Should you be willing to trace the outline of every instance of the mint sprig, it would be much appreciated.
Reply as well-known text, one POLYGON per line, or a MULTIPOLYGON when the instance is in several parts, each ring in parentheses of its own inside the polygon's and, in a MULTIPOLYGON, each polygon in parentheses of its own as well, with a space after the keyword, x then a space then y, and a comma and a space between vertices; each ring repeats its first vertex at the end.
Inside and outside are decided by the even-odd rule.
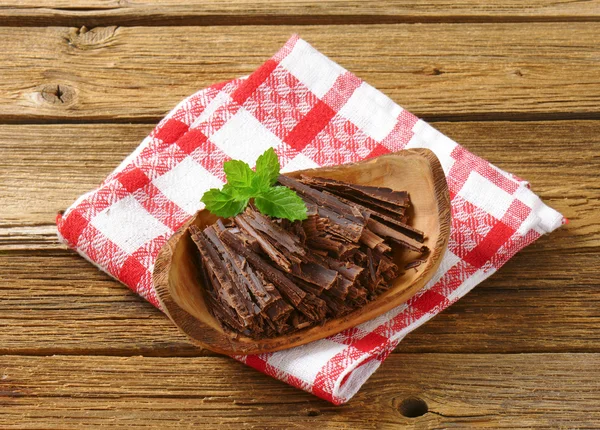
POLYGON ((266 215, 278 218, 284 218, 291 221, 307 219, 307 208, 303 200, 292 190, 284 186, 274 186, 280 173, 280 165, 275 151, 270 148, 257 158, 255 171, 252 170, 248 164, 240 160, 231 160, 224 163, 223 168, 226 176, 227 182, 222 189, 213 188, 206 192, 200 200, 205 204, 205 208, 215 215, 222 217, 232 217, 242 212, 246 207, 250 200, 253 200, 258 210, 266 215))
POLYGON ((258 210, 264 214, 279 218, 284 218, 292 221, 298 219, 307 219, 306 206, 303 200, 298 196, 296 192, 285 186, 274 186, 261 195, 255 197, 254 202, 258 210))
POLYGON ((215 188, 209 190, 205 192, 201 200, 209 211, 218 216, 225 217, 229 217, 234 216, 243 211, 247 205, 249 200, 248 198, 244 199, 240 199, 236 194, 232 188, 225 184, 222 190, 215 188))

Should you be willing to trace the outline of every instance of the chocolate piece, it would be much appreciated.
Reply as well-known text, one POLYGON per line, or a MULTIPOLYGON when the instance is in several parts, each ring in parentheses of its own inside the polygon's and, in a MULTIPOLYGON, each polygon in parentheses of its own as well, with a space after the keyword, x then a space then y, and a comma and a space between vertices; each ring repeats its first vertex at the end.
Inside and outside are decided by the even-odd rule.
MULTIPOLYGON (((389 225, 393 228, 398 229, 410 237, 420 242, 424 242, 424 233, 421 231, 399 220, 396 214, 387 214, 386 212, 379 210, 374 210, 358 203, 347 200, 339 196, 335 196, 341 201, 347 204, 355 205, 356 208, 359 209, 365 218, 373 216, 378 220, 389 225)), ((328 191, 323 193, 328 194, 328 191)))
POLYGON ((404 216, 406 208, 408 207, 409 202, 407 193, 393 191, 387 188, 372 187, 341 183, 338 181, 322 178, 312 178, 304 176, 301 182, 307 183, 322 191, 326 191, 344 197, 349 200, 371 207, 384 210, 393 214, 404 216))
POLYGON ((354 283, 360 274, 363 272, 364 268, 361 267, 354 264, 349 261, 344 262, 328 257, 325 260, 330 268, 334 269, 344 277, 354 283))
POLYGON ((234 253, 222 243, 218 236, 218 230, 214 225, 204 230, 206 236, 216 248, 226 263, 231 275, 232 279, 238 283, 238 287, 245 286, 248 291, 252 294, 255 302, 259 307, 262 310, 277 298, 272 296, 265 290, 264 285, 257 277, 242 257, 234 253))
POLYGON ((417 252, 422 253, 426 252, 428 248, 415 240, 407 236, 403 233, 388 226, 373 219, 369 219, 368 226, 370 230, 377 234, 391 239, 403 246, 407 248, 417 252))
POLYGON ((319 177, 310 177, 305 175, 301 175, 301 181, 305 184, 319 188, 337 190, 364 196, 368 198, 384 201, 400 206, 408 207, 409 203, 408 193, 403 191, 395 191, 385 187, 380 187, 352 184, 330 179, 319 177))
POLYGON ((367 289, 363 288, 364 287, 351 286, 349 289, 348 294, 348 298, 352 300, 361 304, 365 303, 367 300, 367 289))
POLYGON ((292 276, 289 277, 295 284, 303 290, 307 292, 309 292, 315 295, 320 297, 325 289, 322 287, 318 285, 307 282, 299 278, 292 275, 292 276))
POLYGON ((375 272, 374 266, 373 257, 371 249, 368 248, 366 251, 367 255, 368 266, 371 279, 374 283, 377 283, 378 279, 375 272))
POLYGON ((320 321, 324 319, 326 314, 327 307, 325 301, 311 293, 306 292, 306 296, 304 300, 299 304, 297 308, 302 314, 308 318, 313 321, 320 321))
POLYGON ((417 259, 408 263, 404 266, 405 270, 408 270, 412 268, 416 268, 415 269, 422 264, 426 262, 426 260, 421 259, 417 259))
POLYGON ((363 194, 356 194, 349 192, 340 192, 340 195, 346 197, 350 200, 374 209, 377 210, 382 210, 387 213, 390 213, 402 216, 405 214, 407 207, 403 206, 399 206, 384 200, 377 199, 362 195, 363 194))
POLYGON ((398 266, 394 263, 392 259, 384 255, 377 255, 378 265, 376 275, 377 277, 383 276, 385 282, 390 282, 398 276, 399 276, 399 270, 398 266))
POLYGON ((348 290, 353 283, 345 278, 340 277, 334 286, 333 286, 328 290, 328 294, 339 299, 344 300, 348 294, 348 290))
POLYGON ((214 248, 205 238, 199 230, 190 228, 192 234, 192 238, 200 250, 208 273, 213 279, 217 281, 220 287, 217 291, 218 295, 232 308, 236 311, 244 326, 250 326, 254 325, 252 315, 255 313, 253 303, 247 291, 239 288, 232 278, 230 272, 223 262, 214 248))
POLYGON ((286 272, 291 272, 291 263, 283 253, 282 253, 275 247, 264 237, 251 226, 242 215, 239 215, 234 218, 234 222, 239 226, 240 230, 244 232, 255 239, 263 250, 269 257, 269 258, 286 272))
POLYGON ((303 248, 299 237, 293 233, 283 228, 276 223, 272 222, 270 218, 260 213, 251 206, 246 209, 243 215, 238 215, 236 219, 241 217, 245 220, 255 229, 267 235, 269 241, 282 252, 290 253, 291 255, 304 256, 307 251, 303 248))
POLYGON ((415 267, 426 258, 427 247, 423 246, 424 234, 405 223, 407 219, 406 209, 410 204, 408 194, 391 190, 387 188, 356 185, 320 178, 303 177, 301 181, 282 175, 278 182, 295 190, 307 204, 307 219, 301 222, 270 218, 259 212, 251 203, 243 213, 229 220, 221 221, 200 231, 196 226, 189 227, 190 234, 200 253, 200 276, 204 285, 207 304, 225 332, 232 336, 243 335, 258 339, 284 335, 350 313, 387 290, 401 271, 391 257, 393 243, 424 254, 405 268, 415 267))
POLYGON ((318 286, 323 289, 330 289, 332 285, 336 282, 338 276, 336 271, 315 263, 301 263, 301 264, 293 266, 292 273, 297 277, 307 282, 318 286))
POLYGON ((220 237, 224 242, 238 253, 247 259, 255 268, 263 273, 265 277, 273 283, 292 305, 298 306, 304 298, 306 294, 287 278, 282 272, 268 264, 265 260, 253 251, 244 247, 242 242, 233 234, 228 230, 221 232, 220 237))
POLYGON ((364 224, 354 222, 349 219, 345 218, 326 208, 321 207, 317 209, 318 214, 322 221, 325 230, 333 234, 351 242, 357 242, 360 238, 364 229, 364 224))
POLYGON ((285 320, 288 316, 293 310, 293 307, 292 307, 282 299, 279 299, 266 309, 266 314, 271 320, 275 322, 279 320, 285 320))
POLYGON ((373 249, 376 251, 382 254, 390 252, 392 249, 391 247, 384 242, 379 244, 373 249))
POLYGON ((239 321, 236 317, 233 311, 230 307, 224 305, 219 301, 209 294, 207 296, 209 307, 212 311, 216 318, 223 323, 225 323, 228 327, 234 331, 240 332, 245 330, 245 328, 239 321))
POLYGON ((368 228, 364 229, 360 238, 360 242, 370 248, 373 249, 384 242, 384 238, 377 235, 372 231, 368 228))
POLYGON ((339 316, 345 315, 353 310, 353 306, 346 304, 346 302, 335 297, 327 293, 325 293, 322 297, 326 304, 327 305, 328 313, 332 315, 339 316))
POLYGON ((351 206, 343 203, 333 196, 327 195, 315 189, 303 184, 299 181, 281 174, 278 179, 279 183, 290 188, 298 193, 306 200, 314 202, 317 206, 328 208, 352 221, 359 223, 363 218, 359 211, 351 206))
POLYGON ((341 259, 346 259, 354 253, 358 249, 358 245, 339 240, 331 235, 327 234, 308 238, 307 244, 312 247, 328 251, 333 255, 341 259))

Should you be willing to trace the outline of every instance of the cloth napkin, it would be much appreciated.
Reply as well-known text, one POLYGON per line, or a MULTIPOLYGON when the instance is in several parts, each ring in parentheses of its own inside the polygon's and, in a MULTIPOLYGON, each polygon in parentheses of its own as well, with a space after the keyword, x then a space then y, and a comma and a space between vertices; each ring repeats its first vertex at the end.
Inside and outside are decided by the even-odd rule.
POLYGON ((446 175, 452 202, 452 225, 449 246, 439 269, 426 287, 406 303, 373 320, 325 339, 283 351, 235 358, 271 376, 337 404, 347 402, 407 334, 456 301, 498 269, 519 250, 560 226, 565 221, 559 213, 544 204, 529 188, 528 183, 472 154, 452 140, 402 108, 380 92, 323 55, 294 35, 275 55, 247 77, 211 86, 185 99, 161 121, 151 133, 96 189, 78 198, 57 220, 59 236, 65 243, 101 269, 128 286, 155 306, 160 307, 152 284, 151 275, 157 253, 169 237, 202 206, 200 199, 204 192, 225 182, 222 163, 230 159, 241 159, 253 165, 258 155, 269 147, 274 147, 285 171, 352 162, 408 148, 429 148, 438 156, 446 175))

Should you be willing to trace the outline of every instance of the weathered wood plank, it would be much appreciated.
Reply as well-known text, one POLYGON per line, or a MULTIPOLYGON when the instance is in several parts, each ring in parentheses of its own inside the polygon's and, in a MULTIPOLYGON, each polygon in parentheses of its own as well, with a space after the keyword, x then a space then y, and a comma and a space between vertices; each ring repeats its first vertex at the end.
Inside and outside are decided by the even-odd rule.
POLYGON ((600 423, 600 354, 525 354, 519 355, 433 354, 413 355, 397 354, 390 357, 347 405, 336 407, 311 395, 283 384, 229 359, 217 357, 180 358, 114 357, 0 357, 0 424, 4 428, 74 428, 108 426, 118 428, 166 428, 188 426, 207 428, 239 429, 241 425, 260 429, 299 428, 448 428, 453 427, 516 428, 596 428, 600 423), (429 412, 411 419, 405 416, 419 411, 409 399, 417 397, 426 403, 429 412))
POLYGON ((0 38, 3 42, 0 59, 7 71, 0 75, 0 120, 19 122, 65 120, 155 121, 184 97, 210 84, 249 73, 273 54, 292 33, 301 30, 301 35, 331 58, 384 92, 415 114, 429 118, 530 118, 596 118, 600 116, 600 70, 597 66, 597 48, 600 44, 600 27, 595 23, 517 23, 513 24, 422 24, 323 26, 243 26, 205 27, 100 27, 90 30, 62 27, 33 28, 0 27, 0 38))
POLYGON ((116 281, 93 267, 74 253, 64 251, 39 254, 0 254, 0 328, 0 355, 10 353, 45 355, 57 353, 72 354, 90 353, 95 354, 120 355, 142 354, 147 355, 196 355, 205 353, 191 345, 170 321, 160 312, 116 281))
POLYGON ((152 129, 153 125, 117 125, 113 124, 91 125, 0 125, 0 220, 0 227, 4 227, 0 242, 11 235, 21 238, 38 236, 42 246, 48 242, 55 243, 55 233, 46 227, 52 224, 58 211, 66 209, 76 197, 96 187, 139 143, 152 129))
POLYGON ((0 23, 4 25, 132 25, 163 25, 167 24, 184 25, 297 24, 432 22, 471 22, 581 20, 596 20, 600 18, 600 3, 596 0, 581 2, 558 2, 547 0, 536 0, 525 3, 517 0, 501 1, 470 0, 459 2, 448 0, 436 0, 416 2, 401 0, 377 2, 328 0, 324 1, 280 0, 238 0, 216 1, 194 0, 190 1, 174 0, 162 1, 158 4, 141 0, 117 1, 26 0, 22 1, 5 1, 0 12, 0 23))
MULTIPOLYGON (((200 355, 205 353, 191 346, 163 315, 123 286, 71 252, 32 252, 0 254, 0 326, 7 328, 0 331, 0 354, 29 354, 40 355, 61 354, 156 355, 161 356, 200 355)), ((597 269, 597 253, 581 253, 537 252, 544 244, 532 244, 530 252, 519 254, 495 275, 453 306, 407 337, 398 348, 400 352, 600 352, 600 296, 596 293, 600 281, 600 273, 597 269)), ((547 237, 539 242, 551 242, 553 238, 547 237)))
MULTIPOLYGON (((81 194, 95 187, 143 138, 152 129, 151 125, 98 124, 94 125, 0 125, 0 246, 0 250, 62 248, 57 243, 52 225, 57 211, 65 209, 81 194)), ((475 153, 486 158, 500 167, 529 180, 534 190, 540 193, 546 202, 562 212, 571 220, 570 225, 552 234, 553 240, 543 242, 538 251, 585 249, 596 250, 600 247, 600 156, 600 121, 554 121, 550 122, 439 122, 434 125, 475 153)))

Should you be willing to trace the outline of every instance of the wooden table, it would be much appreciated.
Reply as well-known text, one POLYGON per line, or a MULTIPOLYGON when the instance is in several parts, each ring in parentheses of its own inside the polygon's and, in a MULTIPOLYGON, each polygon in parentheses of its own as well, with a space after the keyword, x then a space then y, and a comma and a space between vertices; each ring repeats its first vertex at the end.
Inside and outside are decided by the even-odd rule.
POLYGON ((145 1, 3 0, 0 11, 0 428, 153 427, 239 428, 243 425, 259 428, 511 427, 600 427, 600 53, 600 0, 582 2, 454 0, 367 2, 362 1, 166 0, 156 7, 145 1), (293 32, 463 145, 502 168, 528 179, 546 202, 569 218, 571 223, 519 253, 505 267, 455 305, 407 337, 351 402, 339 408, 263 375, 232 360, 191 347, 161 313, 55 241, 54 217, 80 194, 96 186, 180 99, 211 83, 249 73, 271 55, 293 32))

